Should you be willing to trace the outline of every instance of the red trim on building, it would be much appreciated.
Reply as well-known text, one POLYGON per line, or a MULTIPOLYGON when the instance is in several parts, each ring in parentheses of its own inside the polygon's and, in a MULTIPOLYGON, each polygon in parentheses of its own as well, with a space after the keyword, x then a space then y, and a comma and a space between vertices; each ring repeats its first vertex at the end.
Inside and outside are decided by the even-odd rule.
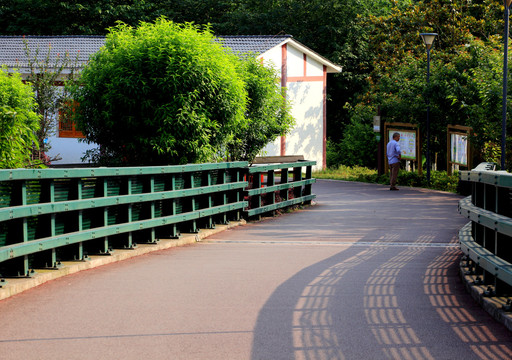
POLYGON ((288 77, 288 79, 287 79, 289 83, 292 82, 323 82, 324 80, 324 76, 322 75, 320 76, 306 76, 288 77))
POLYGON ((323 152, 322 168, 326 170, 326 152, 327 130, 327 103, 326 99, 327 95, 327 66, 324 65, 323 68, 323 142, 322 146, 323 148, 322 152, 323 152))
MULTIPOLYGON (((288 80, 287 73, 287 44, 283 44, 282 47, 282 56, 281 77, 281 84, 282 88, 286 88, 288 80)), ((280 153, 281 157, 286 155, 286 138, 285 136, 281 136, 280 153)), ((286 97, 286 92, 285 95, 286 97)))

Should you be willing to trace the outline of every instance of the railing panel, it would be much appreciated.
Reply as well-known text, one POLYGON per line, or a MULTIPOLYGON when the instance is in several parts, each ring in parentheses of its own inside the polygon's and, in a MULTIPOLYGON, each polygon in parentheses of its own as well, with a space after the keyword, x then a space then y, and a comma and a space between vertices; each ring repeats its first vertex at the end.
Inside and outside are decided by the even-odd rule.
POLYGON ((60 260, 83 260, 92 254, 108 254, 115 248, 132 248, 138 243, 152 243, 162 236, 170 238, 179 236, 181 231, 196 230, 199 225, 214 226, 218 218, 225 222, 237 218, 247 205, 242 196, 247 183, 236 176, 222 177, 222 181, 218 180, 218 173, 244 172, 248 162, 227 163, 156 167, 57 169, 34 169, 0 170, 0 276, 29 276, 33 267, 55 268, 60 260), (223 200, 215 202, 212 197, 220 195, 223 200))
POLYGON ((197 232, 201 228, 212 228, 217 224, 225 224, 232 220, 256 216, 291 206, 310 203, 315 197, 312 191, 313 178, 311 168, 316 162, 301 161, 292 163, 248 167, 247 162, 218 163, 152 167, 0 170, 0 278, 5 277, 31 276, 34 268, 56 269, 62 261, 86 261, 89 255, 108 255, 117 249, 131 249, 142 243, 154 243, 163 238, 178 238, 182 232, 197 232), (248 188, 249 177, 253 186, 248 188))
POLYGON ((512 296, 512 223, 511 212, 512 175, 506 172, 475 169, 471 171, 461 171, 461 180, 472 182, 472 195, 459 201, 459 212, 471 221, 460 231, 459 236, 462 251, 468 256, 468 272, 476 276, 475 282, 494 288, 492 294, 512 296))
POLYGON ((272 214, 277 210, 297 205, 310 204, 315 197, 312 193, 311 186, 316 180, 312 176, 312 167, 317 163, 314 161, 300 161, 293 163, 254 165, 249 168, 249 188, 247 192, 250 199, 250 208, 246 211, 249 218, 266 214, 272 214), (276 180, 276 172, 280 173, 279 184, 276 180))

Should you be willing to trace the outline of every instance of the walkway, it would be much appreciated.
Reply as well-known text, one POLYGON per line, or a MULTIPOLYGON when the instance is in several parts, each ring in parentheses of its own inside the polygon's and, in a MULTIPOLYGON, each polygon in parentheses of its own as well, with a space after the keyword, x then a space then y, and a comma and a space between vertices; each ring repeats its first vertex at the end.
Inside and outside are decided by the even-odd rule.
POLYGON ((317 205, 304 210, 225 231, 194 245, 156 252, 62 278, 0 302, 0 359, 206 359, 211 360, 354 359, 512 359, 512 334, 483 311, 466 292, 458 276, 459 249, 456 245, 458 229, 467 221, 456 213, 459 196, 433 191, 403 188, 397 192, 390 192, 386 186, 320 180, 312 187, 317 195, 317 205))

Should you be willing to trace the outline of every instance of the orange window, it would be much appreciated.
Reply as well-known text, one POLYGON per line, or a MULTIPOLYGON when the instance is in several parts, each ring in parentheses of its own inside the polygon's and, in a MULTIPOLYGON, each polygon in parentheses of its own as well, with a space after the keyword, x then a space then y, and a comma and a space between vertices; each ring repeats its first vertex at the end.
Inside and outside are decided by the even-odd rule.
MULTIPOLYGON (((73 120, 69 113, 60 109, 59 112, 59 137, 68 138, 83 138, 85 137, 82 132, 76 129, 76 125, 73 120)), ((77 101, 72 103, 71 112, 74 113, 78 105, 77 101)))

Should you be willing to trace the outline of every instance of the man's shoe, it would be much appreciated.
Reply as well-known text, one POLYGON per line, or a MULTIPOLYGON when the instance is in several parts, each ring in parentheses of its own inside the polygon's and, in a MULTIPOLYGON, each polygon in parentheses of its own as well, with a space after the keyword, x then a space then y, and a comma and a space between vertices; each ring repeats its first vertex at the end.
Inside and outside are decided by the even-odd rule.
POLYGON ((396 187, 391 187, 390 190, 400 190, 396 187))

